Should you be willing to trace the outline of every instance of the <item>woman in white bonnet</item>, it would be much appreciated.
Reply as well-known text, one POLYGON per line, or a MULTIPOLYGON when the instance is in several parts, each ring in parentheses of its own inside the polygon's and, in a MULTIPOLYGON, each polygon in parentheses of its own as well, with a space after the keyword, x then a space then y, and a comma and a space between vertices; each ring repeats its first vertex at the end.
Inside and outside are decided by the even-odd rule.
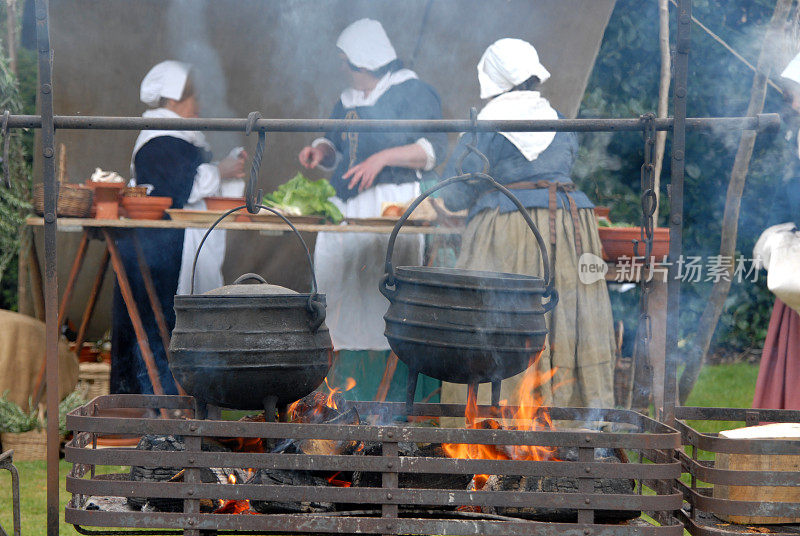
MULTIPOLYGON (((577 135, 571 132, 489 132, 477 134, 477 148, 490 160, 489 174, 512 191, 527 209, 546 243, 559 301, 548 321, 550 349, 542 354, 538 366, 542 372, 557 368, 555 376, 541 385, 540 394, 546 403, 561 406, 590 406, 613 407, 613 329, 610 302, 604 279, 585 285, 578 278, 578 258, 585 252, 601 257, 601 248, 592 202, 571 181, 570 172, 578 151, 577 135)), ((516 207, 500 192, 488 186, 461 184, 440 190, 446 205, 451 210, 468 209, 468 225, 462 237, 462 248, 457 264, 458 268, 527 274, 541 276, 542 267, 540 253, 532 233, 516 207)), ((539 92, 538 87, 550 77, 535 48, 525 40, 505 38, 499 40, 487 48, 477 67, 481 99, 489 99, 477 119, 496 120, 519 119, 553 120, 562 117, 539 92)), ((443 174, 444 178, 456 175, 456 162, 473 138, 467 134, 461 138, 443 174)), ((466 386, 444 384, 442 403, 466 400, 466 386)), ((516 392, 521 374, 503 382, 501 397, 515 403, 518 397, 530 394, 516 392)), ((464 173, 481 171, 484 163, 472 153, 463 161, 464 173)), ((488 385, 480 388, 479 402, 489 403, 488 385)))
MULTIPOLYGON (((340 351, 337 365, 333 371, 335 382, 354 376, 358 383, 358 395, 372 400, 385 367, 389 346, 384 334, 384 316, 389 303, 378 291, 388 239, 386 234, 320 233, 316 241, 315 260, 318 284, 327 297, 327 322, 335 350, 340 351)), ((419 195, 419 177, 431 170, 444 155, 447 143, 446 135, 439 133, 405 132, 352 132, 330 131, 299 152, 300 163, 307 168, 319 167, 331 172, 330 181, 337 194, 332 200, 347 218, 372 218, 381 216, 382 202, 406 202, 419 195)), ((416 73, 403 67, 382 25, 377 20, 361 19, 349 25, 340 35, 336 44, 342 66, 352 84, 341 93, 331 115, 333 119, 441 119, 440 97, 433 88, 419 79, 416 73)), ((420 236, 405 235, 398 238, 394 259, 401 264, 419 265, 422 260, 422 240, 420 236)), ((389 398, 401 395, 402 386, 400 381, 391 388, 389 398)), ((419 385, 418 393, 428 390, 436 389, 430 382, 419 385)), ((396 378, 405 378, 401 363, 396 378)))
MULTIPOLYGON (((196 131, 176 131, 144 130, 138 135, 131 158, 132 183, 149 186, 149 195, 172 197, 172 208, 206 208, 202 198, 219 195, 233 180, 244 177, 245 154, 231 155, 216 164, 212 163, 208 145, 203 134, 196 131)), ((175 326, 173 299, 177 292, 188 292, 192 259, 204 229, 171 229, 149 230, 134 230, 138 234, 169 331, 175 326)), ((139 99, 150 108, 142 114, 146 118, 198 118, 198 103, 191 76, 191 65, 175 61, 164 61, 153 67, 142 80, 139 99)), ((152 392, 152 387, 142 360, 136 338, 122 297, 117 287, 114 293, 111 392, 118 393, 152 392)), ((148 336, 149 343, 160 373, 160 380, 165 394, 177 393, 166 359, 166 354, 139 269, 131 236, 121 235, 118 241, 139 313, 148 336)), ((221 265, 224 258, 225 235, 215 231, 205 246, 198 267, 199 293, 222 285, 221 265)))

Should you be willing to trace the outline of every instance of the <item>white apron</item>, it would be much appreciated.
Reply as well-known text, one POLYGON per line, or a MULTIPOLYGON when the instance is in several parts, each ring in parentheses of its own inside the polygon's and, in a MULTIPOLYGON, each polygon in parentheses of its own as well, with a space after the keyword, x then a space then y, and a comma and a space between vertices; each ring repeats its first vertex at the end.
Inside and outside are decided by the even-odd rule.
MULTIPOLYGON (((197 263, 194 293, 201 293, 223 286, 223 281, 221 268, 224 261, 226 235, 225 230, 219 229, 212 232, 204 245, 197 263)), ((212 164, 202 164, 198 167, 190 195, 183 209, 192 210, 206 210, 204 197, 223 195, 230 196, 241 196, 244 189, 244 181, 221 181, 217 166, 212 164)), ((191 272, 195 254, 206 229, 186 228, 184 235, 184 242, 182 252, 182 262, 178 280, 177 295, 189 294, 191 290, 191 272)), ((181 139, 205 150, 209 148, 202 131, 168 131, 146 130, 139 133, 131 158, 131 185, 137 184, 133 162, 140 148, 153 138, 164 136, 169 136, 181 139)), ((164 108, 144 111, 143 118, 179 118, 177 114, 164 108)))
MULTIPOLYGON (((378 290, 378 285, 384 274, 384 266, 389 234, 363 233, 319 233, 316 243, 314 257, 316 276, 320 291, 326 295, 327 303, 326 325, 329 329, 335 350, 389 350, 389 344, 384 335, 385 324, 383 317, 387 310, 389 303, 378 290)), ((419 184, 415 182, 400 184, 379 184, 344 202, 337 198, 331 198, 346 218, 365 218, 380 217, 381 202, 407 202, 420 194, 419 184)), ((423 258, 423 235, 400 234, 396 240, 394 254, 394 266, 407 265, 421 265, 423 258)))

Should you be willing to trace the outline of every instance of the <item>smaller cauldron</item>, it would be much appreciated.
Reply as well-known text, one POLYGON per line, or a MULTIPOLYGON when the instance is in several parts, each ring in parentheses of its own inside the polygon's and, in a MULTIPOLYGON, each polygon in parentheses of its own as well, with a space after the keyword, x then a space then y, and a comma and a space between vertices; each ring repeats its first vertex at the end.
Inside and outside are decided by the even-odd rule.
MULTIPOLYGON (((261 207, 278 215, 290 226, 303 245, 311 272, 312 290, 305 294, 267 283, 262 277, 255 274, 245 274, 230 285, 199 295, 175 296, 176 323, 170 343, 169 363, 176 380, 188 394, 194 396, 202 407, 207 404, 226 408, 248 410, 266 409, 270 411, 301 398, 316 389, 323 381, 329 371, 332 343, 325 321, 325 296, 318 293, 310 253, 303 239, 288 219, 268 207, 261 207), (257 284, 243 284, 248 280, 255 280, 257 284)), ((214 223, 204 237, 195 256, 195 264, 206 237, 222 219, 243 206, 227 212, 214 223)))
POLYGON ((506 188, 487 175, 477 173, 445 180, 422 194, 410 206, 396 224, 390 236, 386 259, 386 275, 378 288, 391 303, 384 317, 386 325, 385 334, 393 351, 410 368, 406 409, 411 410, 419 372, 443 381, 473 385, 492 382, 492 404, 498 404, 500 380, 519 374, 529 366, 532 357, 543 348, 547 331, 545 314, 557 304, 557 297, 544 242, 530 215, 518 199, 506 188), (399 230, 416 207, 433 192, 456 182, 477 180, 486 182, 506 195, 518 208, 534 235, 542 253, 543 277, 515 274, 429 267, 399 267, 395 270, 392 264, 393 247, 399 230))

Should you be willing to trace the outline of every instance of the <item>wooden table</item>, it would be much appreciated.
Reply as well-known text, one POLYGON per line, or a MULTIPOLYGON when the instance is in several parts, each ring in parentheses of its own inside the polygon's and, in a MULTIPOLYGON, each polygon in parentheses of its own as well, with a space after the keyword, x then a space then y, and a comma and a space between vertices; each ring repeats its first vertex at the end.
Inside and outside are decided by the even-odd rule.
MULTIPOLYGON (((96 237, 106 242, 106 251, 100 264, 78 334, 78 344, 82 344, 97 298, 109 260, 117 278, 135 329, 140 348, 148 366, 148 373, 155 386, 160 384, 140 316, 133 298, 128 279, 113 237, 114 233, 137 229, 170 229, 207 228, 211 223, 168 220, 134 220, 128 219, 106 220, 83 218, 59 218, 57 222, 58 230, 64 232, 83 232, 82 237, 59 308, 59 326, 65 312, 84 259, 89 240, 96 237)), ((667 286, 665 277, 661 277, 656 267, 651 286, 648 313, 651 318, 652 336, 650 343, 650 365, 653 370, 653 392, 654 402, 658 402, 663 396, 663 387, 666 329, 666 308, 667 286)), ((299 232, 372 233, 390 234, 393 229, 392 225, 330 224, 294 224, 299 232)), ((159 330, 166 350, 169 345, 169 337, 146 263, 141 254, 141 248, 137 241, 137 252, 140 270, 147 289, 150 302, 159 325, 159 330)), ((290 229, 283 223, 225 221, 219 224, 216 228, 247 231, 257 231, 268 234, 290 233, 290 229)), ((400 233, 442 236, 460 234, 463 227, 418 226, 407 224, 400 229, 400 233)), ((619 264, 608 263, 609 269, 605 276, 606 281, 638 282, 643 274, 624 270, 619 264)), ((45 223, 42 217, 30 217, 25 222, 32 227, 41 227, 45 223)), ((641 370, 644 363, 637 363, 636 367, 641 370)))

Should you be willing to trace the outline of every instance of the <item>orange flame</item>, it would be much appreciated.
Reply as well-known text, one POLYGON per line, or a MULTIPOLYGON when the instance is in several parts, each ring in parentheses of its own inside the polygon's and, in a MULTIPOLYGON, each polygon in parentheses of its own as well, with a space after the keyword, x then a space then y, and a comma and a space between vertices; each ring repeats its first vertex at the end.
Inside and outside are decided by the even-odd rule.
POLYGON ((342 472, 337 472, 326 480, 333 486, 338 487, 351 487, 352 483, 348 481, 335 478, 342 472))
MULTIPOLYGON (((541 350, 531 361, 516 392, 517 407, 509 406, 506 400, 500 402, 500 421, 489 419, 478 421, 477 393, 470 387, 465 412, 465 420, 468 428, 479 429, 544 430, 554 429, 548 411, 543 407, 543 399, 536 391, 553 378, 557 370, 556 367, 544 373, 539 371, 537 364, 542 354, 541 350)), ((555 460, 555 448, 530 445, 513 445, 443 444, 443 449, 446 455, 452 458, 503 460, 528 460, 532 461, 555 460)), ((490 475, 474 475, 471 487, 476 490, 483 489, 490 475)))
MULTIPOLYGON (((250 508, 250 504, 249 500, 224 500, 219 508, 213 511, 214 514, 256 514, 250 508)), ((234 473, 227 474, 228 483, 233 485, 237 483, 237 479, 234 473)), ((255 470, 252 469, 247 469, 249 475, 255 470)))

